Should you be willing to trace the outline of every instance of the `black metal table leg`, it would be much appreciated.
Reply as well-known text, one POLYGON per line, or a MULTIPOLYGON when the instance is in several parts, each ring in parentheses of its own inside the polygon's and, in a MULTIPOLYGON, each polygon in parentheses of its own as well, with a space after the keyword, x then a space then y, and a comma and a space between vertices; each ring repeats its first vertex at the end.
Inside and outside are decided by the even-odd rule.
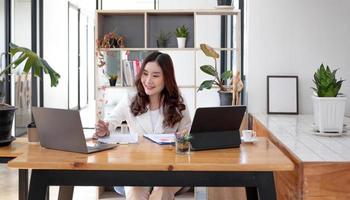
POLYGON ((49 178, 45 176, 41 176, 40 173, 35 170, 32 170, 31 178, 30 183, 30 188, 28 198, 28 200, 43 200, 47 199, 46 194, 48 190, 48 183, 47 178, 49 178))
POLYGON ((245 187, 246 192, 247 200, 258 200, 258 196, 257 189, 256 187, 245 187))
POLYGON ((256 173, 256 179, 259 198, 259 200, 276 200, 276 193, 274 181, 273 172, 258 172, 260 173, 256 173))
POLYGON ((18 189, 18 199, 21 200, 27 200, 28 194, 28 170, 26 169, 19 169, 18 172, 18 177, 19 182, 18 189))
POLYGON ((74 186, 60 186, 59 191, 58 200, 72 200, 73 196, 74 188, 74 186))

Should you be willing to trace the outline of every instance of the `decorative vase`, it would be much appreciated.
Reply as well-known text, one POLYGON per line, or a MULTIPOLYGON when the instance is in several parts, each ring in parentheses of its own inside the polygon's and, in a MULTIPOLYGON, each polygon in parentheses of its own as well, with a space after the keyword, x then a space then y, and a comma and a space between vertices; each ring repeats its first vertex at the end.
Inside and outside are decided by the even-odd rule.
POLYGON ((338 95, 337 97, 322 97, 312 96, 313 100, 314 123, 315 128, 320 131, 320 133, 330 132, 339 133, 339 134, 343 132, 343 124, 345 112, 346 98, 347 97, 338 95))
POLYGON ((220 100, 220 106, 232 105, 232 92, 230 91, 218 91, 220 100))
POLYGON ((186 44, 186 38, 184 37, 177 37, 177 40, 178 48, 185 48, 186 44))

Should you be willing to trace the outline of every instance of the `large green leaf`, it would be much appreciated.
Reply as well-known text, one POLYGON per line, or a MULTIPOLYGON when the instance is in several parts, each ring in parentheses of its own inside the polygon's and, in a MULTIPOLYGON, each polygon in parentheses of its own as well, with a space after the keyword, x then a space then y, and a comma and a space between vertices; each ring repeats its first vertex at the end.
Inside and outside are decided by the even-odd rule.
MULTIPOLYGON (((37 54, 30 50, 26 48, 22 47, 20 47, 12 43, 10 43, 10 52, 11 56, 13 56, 18 53, 21 53, 20 56, 9 64, 9 67, 16 68, 22 63, 24 62, 24 67, 23 71, 24 73, 28 73, 32 68, 35 76, 40 77, 40 73, 42 70, 45 74, 49 74, 51 81, 51 87, 53 87, 57 86, 60 75, 54 70, 50 66, 44 59, 40 58, 37 54)), ((4 71, 7 70, 6 68, 4 71)))
POLYGON ((200 44, 200 47, 203 52, 206 56, 214 58, 214 59, 219 58, 219 55, 213 48, 206 44, 200 44))
POLYGON ((205 73, 209 75, 214 76, 216 77, 218 74, 214 67, 210 65, 204 65, 200 66, 200 69, 205 73))
POLYGON ((226 80, 231 78, 233 74, 232 75, 232 71, 225 71, 225 72, 221 74, 221 80, 226 80))
POLYGON ((203 81, 197 91, 200 91, 204 89, 211 89, 214 82, 214 80, 205 80, 207 81, 203 81))

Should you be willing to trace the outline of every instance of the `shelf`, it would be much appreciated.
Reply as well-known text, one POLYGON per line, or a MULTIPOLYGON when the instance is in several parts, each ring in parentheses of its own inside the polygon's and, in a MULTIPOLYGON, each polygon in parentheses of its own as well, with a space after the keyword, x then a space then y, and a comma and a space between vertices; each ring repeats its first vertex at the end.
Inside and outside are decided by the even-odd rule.
POLYGON ((103 116, 105 106, 108 107, 112 101, 117 102, 125 92, 136 90, 134 86, 124 86, 121 84, 130 85, 134 81, 135 71, 140 71, 140 62, 152 51, 161 51, 169 54, 173 60, 178 86, 187 102, 191 115, 194 115, 195 109, 199 106, 217 106, 219 101, 219 96, 217 92, 219 88, 216 86, 209 90, 205 90, 197 93, 200 83, 204 80, 212 79, 200 70, 200 66, 206 64, 214 64, 212 58, 205 56, 199 47, 201 43, 205 43, 211 46, 221 56, 218 60, 218 69, 240 69, 241 63, 241 37, 240 10, 232 8, 226 8, 187 10, 112 10, 96 11, 96 39, 100 39, 105 33, 114 31, 119 35, 123 35, 126 37, 125 44, 125 48, 101 48, 97 51, 108 52, 117 52, 120 56, 119 61, 115 62, 115 66, 120 72, 118 85, 113 87, 109 86, 108 80, 104 74, 108 67, 102 68, 95 68, 96 77, 95 82, 96 95, 98 100, 96 102, 97 118, 103 116), (189 28, 189 36, 186 45, 187 48, 177 48, 177 43, 175 33, 177 27, 184 25, 189 28), (171 36, 167 44, 167 48, 157 48, 157 35, 162 31, 166 33, 170 32, 171 36), (228 30, 232 29, 236 34, 221 35, 220 28, 223 24, 222 16, 228 16, 225 25, 228 30), (225 44, 221 44, 222 37, 226 41, 225 44), (222 48, 231 45, 236 48, 222 48), (222 58, 226 60, 226 64, 221 63, 222 58))
POLYGON ((185 14, 195 13, 199 15, 236 15, 241 12, 240 11, 239 9, 232 8, 234 9, 222 8, 218 7, 214 9, 199 9, 195 10, 181 9, 161 10, 97 10, 96 12, 97 14, 108 15, 125 14, 123 15, 130 14, 137 14, 141 13, 146 14, 185 14))
MULTIPOLYGON (((100 48, 99 51, 197 51, 202 50, 199 48, 100 48)), ((214 50, 221 51, 238 51, 238 49, 236 48, 213 48, 214 50)))

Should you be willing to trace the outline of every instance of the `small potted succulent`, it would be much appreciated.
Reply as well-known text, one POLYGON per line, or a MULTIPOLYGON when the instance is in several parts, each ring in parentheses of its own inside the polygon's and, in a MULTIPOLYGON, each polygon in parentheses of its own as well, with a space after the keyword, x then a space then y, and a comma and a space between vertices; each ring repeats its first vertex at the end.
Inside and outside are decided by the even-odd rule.
POLYGON ((189 34, 189 32, 188 28, 184 25, 177 27, 176 30, 175 35, 176 33, 178 48, 185 48, 186 44, 186 40, 189 34))
POLYGON ((157 41, 157 47, 159 48, 163 48, 167 47, 167 43, 168 41, 171 37, 171 33, 169 32, 167 32, 167 33, 161 30, 157 36, 156 35, 157 41))
MULTIPOLYGON (((219 74, 217 66, 217 60, 215 59, 219 58, 219 55, 213 48, 206 44, 200 44, 201 49, 205 55, 214 59, 214 67, 211 65, 204 65, 200 66, 201 71, 213 77, 213 79, 203 81, 200 85, 198 89, 198 91, 200 91, 204 89, 210 89, 214 86, 213 85, 218 87, 219 89, 218 91, 220 99, 220 105, 232 105, 232 95, 233 95, 232 91, 233 91, 231 86, 223 84, 225 83, 223 82, 230 79, 234 76, 233 75, 232 71, 228 70, 225 71, 221 74, 219 74)), ((234 80, 233 82, 238 85, 235 91, 239 92, 243 89, 243 85, 240 79, 238 80, 234 80)))
POLYGON ((117 78, 118 80, 118 75, 116 74, 108 74, 108 77, 110 85, 110 86, 114 87, 112 86, 116 86, 117 78))
POLYGON ((336 78, 336 74, 337 70, 331 70, 328 65, 325 67, 322 63, 314 74, 314 78, 313 81, 316 86, 312 88, 315 93, 313 97, 314 121, 315 129, 319 130, 322 133, 329 132, 333 132, 341 134, 343 130, 343 124, 345 112, 346 99, 345 95, 339 93, 341 87, 344 80, 336 78))
POLYGON ((185 131, 180 132, 182 133, 176 133, 175 136, 175 141, 176 153, 179 154, 185 154, 189 153, 190 147, 190 141, 192 138, 192 137, 188 132, 187 134, 187 130, 185 131))

